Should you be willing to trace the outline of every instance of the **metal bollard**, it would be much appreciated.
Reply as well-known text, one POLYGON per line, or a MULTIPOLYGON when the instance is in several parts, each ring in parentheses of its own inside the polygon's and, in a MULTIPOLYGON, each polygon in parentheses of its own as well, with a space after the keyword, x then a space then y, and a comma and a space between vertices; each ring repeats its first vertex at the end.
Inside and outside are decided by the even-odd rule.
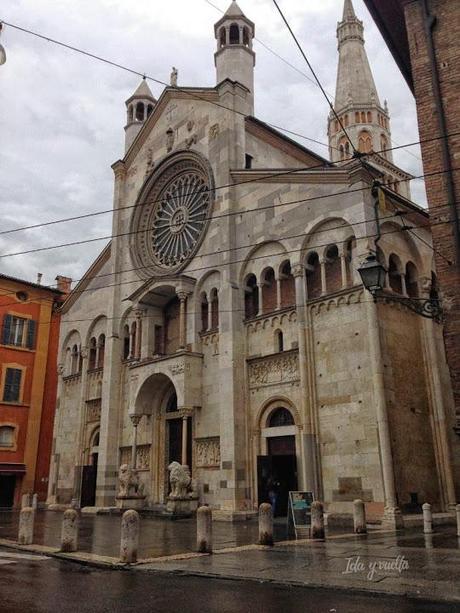
POLYGON ((432 525, 432 517, 431 506, 429 503, 425 503, 422 505, 423 517, 423 532, 426 534, 430 534, 433 532, 432 525))
POLYGON ((67 509, 63 515, 61 538, 61 552, 74 552, 78 550, 78 539, 79 519, 77 511, 73 509, 67 509))
POLYGON ((460 504, 457 504, 456 507, 456 511, 457 529, 457 536, 460 537, 460 504))
POLYGON ((18 543, 22 545, 30 545, 33 543, 34 521, 34 510, 30 507, 25 507, 20 511, 19 524, 18 539, 18 543))
POLYGON ((36 493, 34 493, 32 497, 32 503, 31 505, 34 511, 36 511, 38 508, 38 494, 36 493))
POLYGON ((197 551, 200 553, 212 553, 212 512, 210 508, 206 506, 200 506, 197 511, 197 551))
POLYGON ((366 520, 365 511, 365 507, 364 502, 360 499, 356 499, 353 503, 353 509, 354 531, 357 534, 366 534, 367 532, 366 520))
POLYGON ((137 554, 139 538, 139 514, 134 510, 128 510, 122 515, 121 530, 120 557, 121 562, 129 564, 137 562, 137 554))
POLYGON ((268 503, 262 503, 259 507, 259 544, 262 545, 273 546, 273 517, 272 506, 268 503))
POLYGON ((324 521, 324 511, 323 504, 318 501, 314 501, 311 506, 311 538, 315 540, 322 540, 325 538, 324 521))
POLYGON ((26 493, 22 495, 21 504, 21 509, 23 509, 31 506, 30 495, 29 493, 26 493))

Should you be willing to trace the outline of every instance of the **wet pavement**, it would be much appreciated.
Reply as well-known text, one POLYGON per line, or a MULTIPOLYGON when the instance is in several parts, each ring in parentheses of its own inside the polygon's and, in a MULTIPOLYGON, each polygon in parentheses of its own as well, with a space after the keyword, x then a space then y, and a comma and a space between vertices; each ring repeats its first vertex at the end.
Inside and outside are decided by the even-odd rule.
MULTIPOLYGON (((332 613, 450 613, 458 610, 455 605, 436 603, 404 597, 378 596, 363 594, 351 594, 324 589, 310 589, 216 579, 145 574, 131 571, 103 571, 49 558, 29 559, 34 557, 26 554, 23 558, 13 556, 11 563, 0 566, 0 609, 2 613, 124 613, 128 611, 139 613, 168 613, 179 611, 190 613, 332 613)), ((0 560, 5 560, 10 553, 0 548, 0 560)), ((225 554, 216 557, 223 558, 225 554)))
MULTIPOLYGON (((141 516, 139 546, 139 558, 148 558, 192 552, 196 551, 196 519, 169 520, 156 517, 141 516)), ((117 557, 119 553, 121 515, 87 515, 83 514, 80 519, 79 542, 79 550, 100 555, 117 557)), ((214 550, 257 543, 258 539, 258 524, 256 519, 239 523, 213 522, 213 534, 214 550)), ((34 543, 59 549, 62 517, 62 512, 50 511, 38 511, 35 518, 34 543)), ((0 513, 0 538, 17 540, 19 512, 6 511, 0 513)), ((286 521, 276 521, 275 526, 275 541, 287 540, 286 521)))

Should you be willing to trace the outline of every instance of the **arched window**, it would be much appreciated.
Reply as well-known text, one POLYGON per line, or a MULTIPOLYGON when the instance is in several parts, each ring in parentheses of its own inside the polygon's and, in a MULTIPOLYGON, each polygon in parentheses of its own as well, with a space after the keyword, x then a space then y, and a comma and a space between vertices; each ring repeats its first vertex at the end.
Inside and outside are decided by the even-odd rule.
POLYGON ((416 266, 412 262, 408 261, 406 265, 405 279, 406 285, 407 296, 417 298, 419 293, 418 290, 418 274, 416 266))
POLYGON ((137 335, 137 329, 136 322, 131 323, 131 336, 130 355, 135 358, 136 345, 137 335))
POLYGON ((219 37, 220 45, 221 47, 226 45, 226 31, 225 27, 222 27, 220 30, 219 37))
POLYGON ((0 426, 0 447, 13 447, 15 439, 15 428, 12 426, 8 426, 0 426))
POLYGON ((229 32, 230 44, 239 44, 240 42, 240 33, 239 26, 236 24, 232 24, 231 23, 229 32))
POLYGON ((361 121, 361 123, 365 123, 366 121, 366 113, 362 111, 361 111, 360 115, 361 121))
POLYGON ((369 111, 367 113, 367 123, 372 123, 372 113, 373 112, 369 111))
POLYGON ((308 256, 306 264, 306 270, 307 292, 308 299, 316 298, 320 296, 322 292, 321 274, 319 258, 318 254, 315 252, 311 252, 308 256))
POLYGON ((272 312, 276 309, 277 305, 277 290, 274 271, 271 267, 264 270, 262 274, 262 307, 264 313, 268 313, 272 312))
POLYGON ((344 119, 344 125, 346 128, 349 124, 349 118, 348 114, 345 114, 344 119))
POLYGON ((284 344, 283 333, 282 331, 278 329, 279 330, 275 330, 274 337, 275 353, 278 352, 283 352, 284 350, 284 344))
POLYGON ((289 426, 294 425, 294 420, 292 415, 290 411, 285 408, 281 407, 274 410, 271 414, 268 421, 268 427, 272 427, 289 426))
POLYGON ((83 357, 81 349, 81 345, 79 345, 78 348, 78 373, 80 373, 82 372, 83 364, 83 357))
POLYGON ((91 370, 95 368, 96 368, 97 350, 97 345, 96 338, 92 337, 90 340, 89 352, 88 369, 91 370))
POLYGON ((144 121, 144 105, 142 102, 138 102, 136 105, 136 117, 135 117, 137 121, 144 121))
POLYGON ((280 275, 281 303, 282 308, 296 305, 295 304, 295 282, 294 278, 292 274, 290 262, 287 261, 281 264, 279 275, 280 275))
POLYGON ((97 367, 99 368, 103 368, 104 364, 105 352, 105 336, 106 335, 102 334, 99 336, 98 343, 98 352, 97 367))
POLYGON ((128 359, 130 354, 130 336, 129 325, 126 324, 123 329, 123 359, 128 359))
POLYGON ((247 27, 243 27, 243 45, 248 46, 249 46, 249 32, 247 27))
POLYGON ((257 280, 254 274, 250 274, 247 278, 245 284, 245 318, 248 319, 256 316, 259 310, 259 304, 258 293, 257 280))
POLYGON ((368 153, 372 151, 372 140, 371 136, 368 132, 364 131, 362 131, 359 136, 358 141, 358 148, 360 152, 364 153, 368 153))
POLYGON ((79 352, 78 347, 75 343, 72 348, 71 353, 71 374, 77 374, 79 371, 79 352))
POLYGON ((216 288, 213 288, 210 293, 211 303, 211 329, 214 330, 218 329, 219 325, 219 303, 218 292, 216 288))
POLYGON ((153 110, 153 105, 149 104, 147 107, 147 117, 149 117, 153 110))
POLYGON ((201 330, 207 332, 208 328, 209 306, 206 294, 205 292, 202 292, 201 297, 201 330))
POLYGON ((359 112, 355 112, 355 123, 360 123, 360 114, 359 112))
POLYGON ((176 412, 178 407, 177 402, 177 395, 175 391, 173 391, 168 399, 166 406, 166 413, 175 412, 176 412))
POLYGON ((389 284, 392 290, 397 293, 402 294, 402 289, 400 261, 397 255, 391 254, 389 258, 389 266, 388 270, 389 280, 389 284))
POLYGON ((326 273, 326 287, 328 293, 340 290, 342 286, 341 267, 341 263, 337 245, 332 245, 327 248, 325 255, 326 259, 325 263, 326 273))

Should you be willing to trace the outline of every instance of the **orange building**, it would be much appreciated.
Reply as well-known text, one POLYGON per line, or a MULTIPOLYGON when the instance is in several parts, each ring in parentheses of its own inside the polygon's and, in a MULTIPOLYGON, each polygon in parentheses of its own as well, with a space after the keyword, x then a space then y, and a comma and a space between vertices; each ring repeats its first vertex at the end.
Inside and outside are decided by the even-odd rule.
POLYGON ((0 343, 0 507, 18 507, 23 493, 38 493, 38 501, 44 501, 46 497, 56 398, 57 376, 57 353, 60 316, 56 308, 62 301, 69 289, 71 280, 60 276, 56 278, 58 289, 48 287, 0 274, 0 320, 1 324, 0 343))

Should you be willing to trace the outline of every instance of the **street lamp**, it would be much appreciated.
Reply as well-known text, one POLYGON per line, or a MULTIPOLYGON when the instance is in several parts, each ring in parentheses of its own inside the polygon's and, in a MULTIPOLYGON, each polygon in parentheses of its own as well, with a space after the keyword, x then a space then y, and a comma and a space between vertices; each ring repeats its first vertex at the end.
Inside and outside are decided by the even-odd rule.
POLYGON ((384 285, 386 272, 384 266, 379 262, 374 254, 369 254, 358 270, 364 287, 375 297, 375 294, 383 289, 384 285))
MULTIPOLYGON (((6 61, 6 53, 4 48, 0 43, 0 65, 3 65, 6 61)), ((3 27, 3 25, 0 21, 0 35, 3 27)))

